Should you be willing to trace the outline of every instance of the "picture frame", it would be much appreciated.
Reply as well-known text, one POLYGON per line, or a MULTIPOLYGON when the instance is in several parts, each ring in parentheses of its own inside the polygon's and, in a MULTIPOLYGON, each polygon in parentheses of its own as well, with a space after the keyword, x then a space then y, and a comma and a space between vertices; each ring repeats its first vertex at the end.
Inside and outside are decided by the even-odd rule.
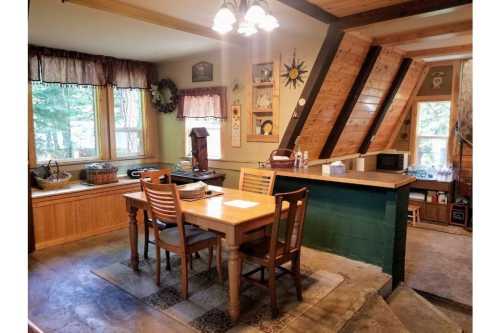
POLYGON ((202 82, 213 81, 213 65, 214 64, 204 61, 196 63, 192 67, 192 82, 202 82))
POLYGON ((254 64, 252 68, 252 80, 254 84, 272 84, 273 82, 273 62, 265 62, 267 63, 262 63, 254 64))

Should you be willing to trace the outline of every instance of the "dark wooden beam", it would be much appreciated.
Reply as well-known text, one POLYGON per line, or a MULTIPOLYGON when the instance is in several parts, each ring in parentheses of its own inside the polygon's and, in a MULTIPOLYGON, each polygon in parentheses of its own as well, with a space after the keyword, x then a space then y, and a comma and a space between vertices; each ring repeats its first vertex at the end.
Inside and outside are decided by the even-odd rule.
POLYGON ((392 103, 407 73, 412 62, 412 58, 404 58, 401 64, 395 77, 392 82, 388 93, 385 97, 375 116, 373 122, 358 151, 360 154, 364 154, 367 152, 370 145, 384 119, 384 118, 392 103))
POLYGON ((379 46, 372 46, 367 55, 345 102, 325 143, 320 154, 320 159, 326 159, 330 157, 340 137, 361 94, 379 56, 382 48, 379 46))
POLYGON ((339 47, 344 36, 344 32, 339 30, 332 24, 330 24, 326 36, 307 80, 295 109, 280 143, 279 147, 293 149, 295 142, 301 131, 311 110, 317 95, 322 85, 339 47))
POLYGON ((472 52, 472 46, 470 43, 465 45, 461 45, 445 47, 428 49, 408 51, 406 54, 407 57, 416 58, 427 57, 459 54, 468 53, 472 52))
POLYGON ((277 0, 280 2, 299 11, 316 19, 325 23, 329 24, 337 18, 333 15, 317 6, 308 2, 305 0, 277 0))
POLYGON ((414 0, 408 2, 372 10, 340 18, 334 23, 338 24, 339 29, 347 29, 390 20, 405 17, 444 10, 453 7, 455 7, 472 3, 472 0, 414 0))

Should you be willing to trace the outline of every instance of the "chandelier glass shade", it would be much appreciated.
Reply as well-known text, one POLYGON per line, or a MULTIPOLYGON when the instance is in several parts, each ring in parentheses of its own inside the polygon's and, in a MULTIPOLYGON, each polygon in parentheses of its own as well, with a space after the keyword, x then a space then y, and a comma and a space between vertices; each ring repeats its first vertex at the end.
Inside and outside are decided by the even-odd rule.
POLYGON ((245 36, 250 36, 258 32, 258 28, 267 32, 270 32, 279 27, 278 20, 270 13, 269 6, 266 0, 224 0, 224 1, 214 18, 212 29, 221 34, 225 34, 234 30, 235 23, 237 32, 245 36))

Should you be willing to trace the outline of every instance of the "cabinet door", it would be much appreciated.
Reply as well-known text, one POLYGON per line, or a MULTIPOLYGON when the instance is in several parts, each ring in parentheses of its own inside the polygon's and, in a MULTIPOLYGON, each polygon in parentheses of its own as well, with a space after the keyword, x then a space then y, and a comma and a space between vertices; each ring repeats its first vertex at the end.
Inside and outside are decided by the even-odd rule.
POLYGON ((437 205, 430 204, 426 204, 425 207, 424 219, 428 220, 435 221, 438 219, 438 207, 435 206, 437 205))

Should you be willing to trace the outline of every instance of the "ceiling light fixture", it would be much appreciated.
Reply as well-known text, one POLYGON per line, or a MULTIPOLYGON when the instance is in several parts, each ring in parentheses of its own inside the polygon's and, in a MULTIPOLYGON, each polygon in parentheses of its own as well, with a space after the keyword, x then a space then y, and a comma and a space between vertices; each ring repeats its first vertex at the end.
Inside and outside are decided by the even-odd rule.
POLYGON ((214 18, 212 29, 220 34, 224 34, 233 31, 233 25, 237 22, 237 32, 248 37, 258 32, 258 28, 267 32, 270 32, 279 27, 279 21, 271 14, 267 0, 224 0, 224 1, 214 18))

